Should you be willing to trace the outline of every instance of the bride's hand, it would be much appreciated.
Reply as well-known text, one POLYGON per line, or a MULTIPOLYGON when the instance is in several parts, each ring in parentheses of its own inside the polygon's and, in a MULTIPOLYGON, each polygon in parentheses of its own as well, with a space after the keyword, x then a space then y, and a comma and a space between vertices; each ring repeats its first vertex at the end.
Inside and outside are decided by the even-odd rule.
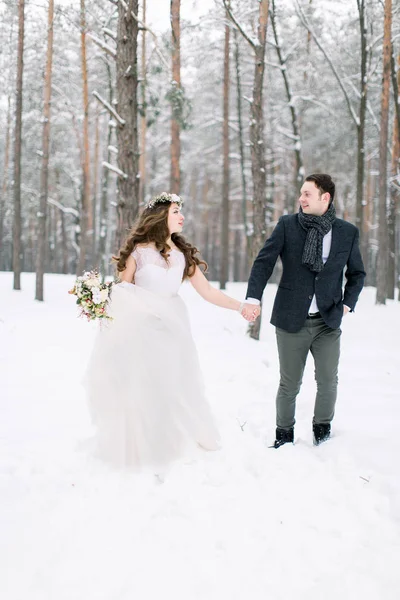
POLYGON ((242 313, 241 314, 247 321, 252 322, 256 320, 260 314, 261 311, 259 306, 252 304, 248 303, 244 303, 243 307, 240 312, 242 313))

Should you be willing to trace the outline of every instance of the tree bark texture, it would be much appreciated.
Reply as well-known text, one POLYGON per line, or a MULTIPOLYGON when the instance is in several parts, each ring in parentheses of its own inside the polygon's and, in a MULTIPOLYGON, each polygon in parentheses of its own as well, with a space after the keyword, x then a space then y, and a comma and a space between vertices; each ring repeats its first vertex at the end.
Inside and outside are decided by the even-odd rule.
POLYGON ((78 274, 80 275, 89 265, 92 244, 91 241, 93 234, 93 226, 91 202, 90 173, 89 134, 89 112, 88 79, 86 49, 86 15, 85 0, 80 0, 80 6, 81 48, 82 91, 83 95, 83 139, 82 144, 83 148, 82 163, 82 180, 81 203, 80 232, 80 251, 78 265, 78 274))
MULTIPOLYGON (((100 211, 99 220, 99 239, 97 264, 99 264, 99 270, 104 278, 107 273, 108 261, 106 255, 106 249, 108 229, 109 214, 108 205, 109 173, 110 175, 109 169, 103 166, 102 168, 101 191, 100 211)), ((107 122, 107 162, 111 164, 111 155, 110 146, 112 142, 113 127, 111 125, 109 119, 107 122)), ((111 67, 107 59, 106 64, 108 86, 108 100, 110 104, 112 103, 113 91, 111 67)))
POLYGON ((399 267, 398 254, 396 239, 398 239, 398 216, 400 192, 400 148, 399 103, 398 96, 400 88, 400 52, 397 57, 397 75, 394 57, 392 51, 391 62, 391 70, 394 96, 395 98, 395 109, 392 144, 391 179, 388 218, 388 242, 389 246, 388 259, 388 283, 387 294, 389 299, 394 299, 395 295, 396 279, 399 275, 398 271, 399 267))
POLYGON ((21 271, 21 254, 22 250, 21 245, 21 156, 22 134, 23 72, 24 37, 25 15, 25 0, 19 0, 18 9, 18 42, 17 65, 16 98, 14 144, 14 206, 13 229, 13 263, 14 279, 13 286, 16 291, 21 289, 20 279, 21 271))
POLYGON ((171 137, 171 163, 170 186, 170 192, 179 195, 181 186, 180 177, 180 126, 179 119, 180 103, 178 99, 181 88, 180 50, 180 0, 171 0, 171 5, 170 14, 172 34, 172 83, 173 87, 172 102, 171 137))
POLYGON ((264 131, 263 102, 263 86, 265 67, 265 56, 266 38, 268 15, 268 0, 261 0, 259 8, 258 43, 255 47, 255 57, 253 91, 251 108, 250 140, 253 184, 253 228, 252 259, 253 261, 265 240, 266 232, 266 222, 269 215, 266 214, 266 177, 264 131))
POLYGON ((240 59, 238 37, 237 29, 234 29, 235 50, 234 54, 235 60, 236 82, 236 96, 238 127, 238 138, 240 157, 241 180, 242 192, 242 204, 241 202, 242 218, 246 242, 247 262, 249 262, 250 250, 250 239, 247 217, 247 186, 245 168, 245 152, 243 126, 242 111, 242 90, 240 68, 240 59))
POLYGON ((385 0, 384 15, 383 63, 382 91, 381 96, 381 115, 380 136, 379 159, 379 221, 378 238, 377 285, 376 304, 385 304, 387 296, 388 258, 387 194, 387 152, 389 109, 390 76, 391 66, 391 35, 392 13, 392 0, 385 0))
MULTIPOLYGON (((141 107, 140 130, 140 184, 139 201, 142 206, 145 202, 146 170, 146 140, 147 128, 146 105, 146 90, 147 84, 146 77, 147 79, 146 66, 146 30, 144 26, 142 33, 141 72, 141 107)), ((146 0, 142 0, 142 21, 145 27, 146 21, 146 0)))
POLYGON ((275 42, 275 47, 279 63, 281 67, 281 72, 283 77, 286 95, 290 111, 294 143, 295 165, 295 169, 293 191, 293 202, 290 204, 294 205, 297 201, 297 194, 304 177, 304 170, 301 150, 300 129, 299 123, 294 103, 293 96, 289 82, 286 62, 283 56, 277 28, 275 6, 275 0, 272 0, 271 21, 275 42))
POLYGON ((117 126, 118 157, 118 166, 123 174, 118 176, 118 207, 117 244, 120 246, 138 214, 139 206, 139 160, 138 137, 138 114, 137 91, 138 83, 137 60, 138 22, 133 18, 131 12, 138 15, 138 0, 130 0, 128 5, 120 0, 119 6, 117 44, 117 89, 118 101, 117 110, 124 123, 117 126))
POLYGON ((221 230, 221 256, 220 279, 220 289, 225 289, 229 276, 229 146, 229 115, 230 69, 230 26, 228 22, 225 26, 224 60, 223 97, 223 173, 222 196, 222 209, 221 213, 222 217, 221 230))
POLYGON ((44 88, 43 130, 42 137, 42 164, 40 180, 40 196, 38 217, 37 236, 36 271, 36 300, 43 301, 44 297, 43 285, 45 266, 46 221, 48 193, 48 180, 49 164, 51 101, 52 64, 53 58, 54 3, 54 0, 49 0, 48 15, 47 46, 47 52, 45 73, 44 88))
POLYGON ((8 177, 10 154, 11 128, 11 97, 9 94, 7 102, 7 109, 6 132, 4 152, 4 161, 3 178, 1 187, 0 208, 0 270, 5 269, 2 252, 4 241, 4 223, 6 211, 6 204, 8 188, 9 186, 8 177))
POLYGON ((361 54, 360 92, 359 121, 357 128, 357 181, 356 204, 356 224, 359 229, 360 235, 360 245, 364 259, 366 259, 367 251, 366 241, 364 238, 364 225, 365 211, 364 192, 365 170, 365 126, 367 102, 367 28, 366 18, 365 0, 358 0, 359 20, 361 42, 360 46, 361 54))

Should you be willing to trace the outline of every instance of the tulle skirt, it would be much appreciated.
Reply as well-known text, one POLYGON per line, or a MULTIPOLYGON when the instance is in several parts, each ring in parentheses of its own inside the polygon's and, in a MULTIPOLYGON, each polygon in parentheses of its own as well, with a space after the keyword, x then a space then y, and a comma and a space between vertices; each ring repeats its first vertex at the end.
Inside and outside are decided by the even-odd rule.
POLYGON ((113 287, 110 311, 113 320, 102 324, 97 336, 84 380, 90 412, 95 425, 94 452, 99 458, 116 466, 145 467, 157 468, 166 466, 187 453, 191 447, 201 447, 207 450, 218 449, 218 433, 206 397, 196 349, 192 338, 186 306, 179 296, 163 297, 132 284, 121 283, 113 287))

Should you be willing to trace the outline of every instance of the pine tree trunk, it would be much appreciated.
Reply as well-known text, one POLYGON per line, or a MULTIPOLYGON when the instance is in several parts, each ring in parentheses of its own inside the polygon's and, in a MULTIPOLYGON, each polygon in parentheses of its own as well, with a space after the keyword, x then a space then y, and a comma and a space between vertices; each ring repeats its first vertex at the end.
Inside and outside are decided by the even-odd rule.
POLYGON ((387 215, 387 153, 388 131, 389 109, 389 96, 391 61, 391 34, 392 12, 392 0, 385 0, 384 17, 383 61, 383 71, 381 105, 381 120, 379 166, 379 219, 378 240, 379 244, 377 266, 377 285, 376 304, 385 304, 387 296, 388 258, 388 238, 387 215))
POLYGON ((48 191, 48 175, 49 157, 50 135, 51 95, 53 48, 54 1, 54 0, 49 0, 48 17, 47 46, 47 52, 44 87, 43 135, 42 140, 42 163, 40 183, 40 198, 39 211, 37 215, 38 220, 37 235, 36 276, 36 300, 43 301, 44 297, 43 289, 46 234, 46 222, 48 191))
POLYGON ((367 285, 371 285, 370 280, 371 276, 370 259, 370 226, 372 222, 374 211, 373 203, 374 193, 374 182, 372 174, 372 159, 371 157, 367 159, 366 168, 366 181, 365 204, 363 224, 363 238, 365 247, 364 266, 367 274, 365 284, 367 285))
POLYGON ((9 94, 7 101, 6 138, 5 136, 4 159, 3 179, 1 187, 0 206, 0 270, 4 270, 3 255, 4 231, 4 222, 6 209, 6 205, 8 193, 8 176, 10 152, 11 128, 11 97, 9 94))
POLYGON ((138 23, 131 13, 138 14, 138 0, 129 0, 129 6, 124 2, 119 2, 119 8, 117 42, 117 87, 118 101, 117 110, 124 123, 117 126, 118 158, 118 166, 124 175, 118 176, 118 220, 116 240, 117 245, 121 246, 127 232, 131 228, 139 210, 139 160, 138 137, 138 114, 137 91, 138 82, 137 59, 138 23))
MULTIPOLYGON (((263 86, 265 66, 265 52, 269 4, 268 0, 259 0, 258 42, 254 43, 246 34, 243 29, 238 23, 231 12, 228 0, 222 0, 229 16, 243 36, 252 47, 255 56, 253 90, 250 114, 250 139, 253 188, 253 234, 251 242, 251 262, 255 259, 265 239, 267 228, 267 224, 271 219, 270 209, 266 205, 266 172, 264 138, 263 99, 263 86)), ((249 333, 252 338, 259 339, 260 317, 255 323, 251 323, 249 327, 249 333)))
MULTIPOLYGON (((102 170, 101 193, 100 211, 99 220, 100 224, 99 231, 99 240, 97 264, 99 265, 99 270, 104 278, 107 274, 108 261, 106 255, 106 251, 108 227, 109 216, 108 205, 109 169, 103 166, 102 170)), ((113 85, 111 69, 108 59, 105 64, 106 64, 108 87, 108 101, 110 105, 112 105, 113 93, 113 85)), ((107 127, 107 162, 111 164, 111 153, 110 148, 112 141, 113 128, 108 120, 107 127)))
MULTIPOLYGON (((310 62, 311 38, 312 40, 311 32, 307 30, 307 34, 306 53, 308 58, 308 62, 307 66, 304 71, 303 78, 305 83, 309 82, 308 81, 308 69, 310 62)), ((312 1, 313 0, 309 0, 309 4, 311 7, 312 1)))
POLYGON ((241 232, 239 228, 237 228, 234 233, 234 243, 233 266, 233 281, 237 282, 241 281, 241 269, 243 253, 241 248, 242 244, 242 239, 241 232))
MULTIPOLYGON (((146 31, 145 27, 142 31, 142 44, 141 67, 141 108, 140 131, 140 158, 139 162, 140 168, 140 180, 139 201, 142 206, 145 202, 146 180, 146 140, 147 128, 146 105, 146 89, 147 85, 146 78, 146 31)), ((142 21, 145 26, 146 23, 146 0, 142 0, 142 21)))
MULTIPOLYGON (((268 12, 268 0, 260 0, 258 38, 259 43, 255 48, 255 67, 253 91, 253 99, 251 105, 251 116, 250 135, 253 185, 253 220, 252 260, 253 262, 265 240, 267 228, 266 221, 270 222, 270 212, 266 210, 266 176, 263 109, 263 85, 265 65, 265 53, 268 12)), ((261 314, 258 319, 249 325, 249 334, 251 338, 258 340, 261 326, 261 314)))
POLYGON ((100 151, 100 110, 98 104, 96 108, 95 125, 95 139, 93 163, 92 199, 91 203, 92 207, 92 228, 93 232, 92 237, 92 249, 91 251, 93 259, 93 266, 99 270, 99 263, 97 262, 98 252, 97 246, 98 242, 98 224, 97 226, 98 218, 98 187, 99 173, 100 151))
POLYGON ((25 16, 24 12, 25 6, 25 0, 19 0, 18 9, 18 46, 17 69, 16 92, 15 133, 14 152, 14 207, 13 230, 13 263, 14 279, 13 286, 16 291, 21 289, 20 281, 21 269, 21 164, 22 126, 23 61, 24 47, 24 34, 25 16))
POLYGON ((60 224, 61 232, 62 254, 62 273, 66 274, 69 273, 68 262, 68 253, 67 240, 65 222, 65 215, 63 211, 60 211, 60 224))
POLYGON ((189 227, 188 236, 191 241, 193 245, 198 246, 198 224, 197 220, 198 206, 197 190, 198 180, 198 173, 196 165, 192 170, 191 176, 190 187, 190 215, 188 221, 189 227))
POLYGON ((208 194, 209 188, 209 182, 207 172, 204 175, 204 181, 202 189, 203 220, 203 236, 201 252, 204 259, 207 263, 209 262, 210 252, 210 225, 209 216, 210 212, 209 205, 209 198, 208 194))
POLYGON ((245 169, 245 159, 244 140, 242 116, 242 91, 240 71, 240 59, 238 37, 238 33, 236 29, 234 29, 235 51, 235 63, 237 91, 237 108, 238 128, 239 132, 238 137, 240 156, 241 182, 242 190, 242 201, 241 205, 242 213, 242 218, 246 243, 246 262, 249 263, 250 251, 250 243, 251 239, 249 233, 247 218, 247 187, 245 169))
POLYGON ((397 57, 397 63, 398 67, 396 76, 396 68, 394 55, 392 51, 391 62, 391 71, 395 104, 395 109, 392 144, 391 179, 388 221, 388 236, 389 242, 388 265, 388 283, 387 294, 389 299, 395 299, 396 277, 400 276, 398 274, 399 266, 397 246, 398 228, 399 193, 400 181, 400 129, 399 125, 400 119, 400 106, 399 101, 400 79, 400 52, 397 57))
POLYGON ((78 266, 78 274, 81 274, 90 265, 93 230, 93 226, 91 202, 90 175, 89 133, 89 107, 88 84, 87 62, 86 53, 86 17, 85 0, 80 0, 80 6, 81 18, 80 22, 81 32, 81 58, 82 80, 83 104, 84 113, 83 126, 82 189, 82 196, 80 227, 80 250, 78 266))
POLYGON ((254 232, 252 244, 252 261, 260 249, 265 240, 266 230, 266 218, 267 218, 265 201, 266 193, 266 181, 265 158, 263 103, 263 85, 265 66, 265 55, 266 37, 268 14, 268 0, 261 0, 259 11, 258 43, 255 47, 255 64, 253 88, 253 94, 251 108, 250 141, 251 153, 253 188, 253 228, 254 232))
POLYGON ((271 23, 274 35, 275 43, 275 47, 283 78, 288 104, 290 110, 293 136, 294 142, 295 165, 295 170, 293 191, 293 195, 291 204, 294 205, 297 200, 297 194, 304 177, 304 170, 301 151, 300 130, 297 114, 295 109, 293 95, 290 87, 286 65, 286 62, 283 56, 277 29, 275 10, 275 0, 272 0, 271 23))
POLYGON ((172 79, 173 91, 172 108, 171 131, 171 164, 170 187, 171 192, 179 195, 181 186, 180 177, 180 125, 179 121, 180 115, 180 102, 177 100, 174 101, 174 96, 178 97, 181 89, 180 54, 180 0, 171 0, 170 13, 172 32, 172 79))
POLYGON ((220 289, 224 290, 229 277, 229 115, 230 67, 230 25, 227 23, 225 27, 224 64, 223 99, 223 175, 222 198, 222 202, 221 243, 221 255, 220 278, 220 289))
POLYGON ((367 31, 365 4, 365 0, 358 0, 359 19, 361 39, 361 58, 360 91, 359 122, 357 128, 357 181, 356 204, 356 224, 359 229, 360 235, 360 246, 364 260, 366 260, 367 254, 367 246, 364 237, 364 222, 365 216, 364 191, 365 169, 365 150, 364 146, 367 99, 367 31))

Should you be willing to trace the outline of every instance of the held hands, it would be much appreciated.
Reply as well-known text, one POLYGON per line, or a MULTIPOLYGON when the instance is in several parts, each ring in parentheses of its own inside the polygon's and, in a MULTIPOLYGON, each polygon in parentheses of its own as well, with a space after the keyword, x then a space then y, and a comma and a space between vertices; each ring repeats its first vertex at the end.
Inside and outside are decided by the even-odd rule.
POLYGON ((242 304, 239 310, 240 313, 247 321, 252 322, 256 320, 260 314, 261 310, 260 311, 260 306, 248 303, 242 303, 242 304))

